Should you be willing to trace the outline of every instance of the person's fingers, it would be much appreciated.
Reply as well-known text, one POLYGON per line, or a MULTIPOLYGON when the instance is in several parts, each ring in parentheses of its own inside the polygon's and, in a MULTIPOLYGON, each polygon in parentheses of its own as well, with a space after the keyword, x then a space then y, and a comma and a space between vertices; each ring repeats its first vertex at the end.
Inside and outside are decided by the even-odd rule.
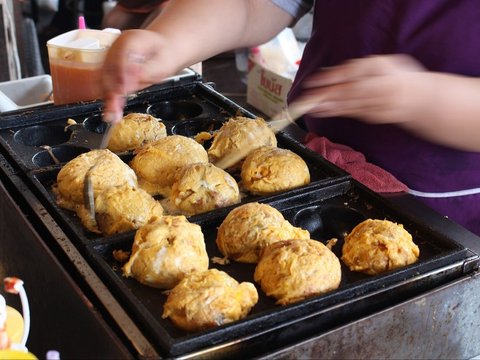
POLYGON ((114 64, 105 66, 103 70, 104 71, 103 78, 104 83, 103 84, 104 116, 104 121, 114 123, 119 122, 123 115, 123 109, 125 105, 125 97, 131 92, 136 90, 139 85, 140 65, 132 62, 128 54, 124 56, 126 62, 123 58, 114 64))
POLYGON ((324 69, 312 75, 303 82, 304 88, 311 88, 315 87, 328 86, 345 82, 350 82, 360 80, 366 77, 387 75, 407 71, 421 71, 425 69, 419 63, 409 55, 399 54, 394 55, 370 56, 363 58, 349 60, 344 63, 337 66, 324 69))
POLYGON ((146 58, 144 51, 132 37, 126 34, 124 38, 119 38, 108 52, 104 63, 102 77, 102 84, 104 93, 117 93, 126 94, 135 89, 138 85, 141 71, 141 67, 144 63, 146 58))
POLYGON ((150 30, 129 30, 121 35, 108 52, 103 68, 102 81, 103 94, 111 92, 116 93, 129 94, 153 84, 159 82, 175 73, 181 65, 175 55, 175 50, 171 50, 171 44, 166 44, 162 36, 150 30))
POLYGON ((309 113, 313 116, 318 117, 324 117, 347 116, 381 123, 394 122, 398 122, 398 109, 403 100, 401 86, 398 81, 392 81, 391 77, 383 76, 385 77, 368 78, 364 80, 334 85, 306 90, 301 97, 307 97, 312 99, 316 99, 316 105, 310 109, 309 113))
POLYGON ((372 92, 367 92, 371 85, 365 84, 366 80, 361 82, 355 82, 341 83, 328 86, 312 88, 304 91, 301 96, 301 99, 313 99, 309 101, 318 105, 327 102, 340 101, 345 99, 366 101, 368 98, 373 96, 372 92))
POLYGON ((366 102, 362 100, 354 99, 347 100, 335 100, 323 102, 311 110, 310 115, 313 117, 323 118, 330 117, 344 117, 359 118, 365 121, 373 122, 378 124, 385 123, 391 123, 391 119, 393 115, 393 109, 386 108, 381 104, 373 102, 366 102))
POLYGON ((146 80, 143 71, 149 58, 155 57, 151 54, 154 46, 150 46, 153 40, 152 36, 149 32, 134 30, 123 33, 110 49, 107 54, 102 70, 100 85, 104 102, 104 121, 115 123, 120 120, 123 114, 123 109, 125 105, 125 99, 127 95, 145 87, 152 83, 146 80))
POLYGON ((123 111, 125 104, 125 98, 122 96, 111 94, 109 94, 104 100, 103 117, 103 121, 110 123, 115 124, 120 122, 123 116, 123 111))
POLYGON ((385 72, 385 70, 379 68, 378 61, 371 58, 365 58, 361 59, 352 59, 340 65, 323 70, 312 75, 304 81, 303 85, 306 88, 329 86, 346 82, 350 82, 358 80, 366 76, 372 76, 379 75, 385 72))

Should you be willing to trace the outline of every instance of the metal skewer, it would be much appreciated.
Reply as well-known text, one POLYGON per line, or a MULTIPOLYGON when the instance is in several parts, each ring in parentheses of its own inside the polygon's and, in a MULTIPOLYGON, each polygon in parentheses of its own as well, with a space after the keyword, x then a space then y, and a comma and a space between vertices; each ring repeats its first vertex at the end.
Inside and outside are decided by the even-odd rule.
POLYGON ((112 134, 111 131, 113 127, 111 123, 107 123, 100 145, 100 149, 104 149, 107 148, 110 139, 112 134))
POLYGON ((84 199, 84 205, 87 210, 92 221, 96 222, 95 211, 95 203, 93 183, 92 178, 91 180, 92 171, 95 167, 97 164, 96 162, 95 164, 91 166, 87 172, 86 172, 84 180, 84 187, 83 191, 84 199))

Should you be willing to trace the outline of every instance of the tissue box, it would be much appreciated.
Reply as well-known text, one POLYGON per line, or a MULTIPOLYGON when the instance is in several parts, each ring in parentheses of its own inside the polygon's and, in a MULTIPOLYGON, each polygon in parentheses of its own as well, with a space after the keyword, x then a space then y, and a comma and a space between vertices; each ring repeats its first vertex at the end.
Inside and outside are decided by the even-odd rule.
POLYGON ((269 69, 250 58, 249 61, 249 68, 247 76, 247 103, 251 105, 266 115, 271 117, 279 112, 285 107, 287 95, 291 87, 294 78, 283 76, 269 69))

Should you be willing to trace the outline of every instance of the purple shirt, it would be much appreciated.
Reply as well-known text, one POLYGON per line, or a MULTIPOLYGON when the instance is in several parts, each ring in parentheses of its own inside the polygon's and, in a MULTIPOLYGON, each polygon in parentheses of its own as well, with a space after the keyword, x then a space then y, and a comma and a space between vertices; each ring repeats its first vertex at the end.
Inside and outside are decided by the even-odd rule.
MULTIPOLYGON (((336 65, 348 59, 374 54, 404 53, 412 55, 429 70, 462 74, 469 76, 480 76, 480 0, 316 0, 312 38, 306 46, 301 66, 291 90, 289 101, 295 98, 301 89, 301 81, 309 74, 322 67, 336 65)), ((471 189, 480 189, 480 153, 455 150, 423 140, 393 125, 371 125, 351 119, 330 119, 322 120, 305 118, 308 129, 335 142, 348 145, 363 153, 369 161, 378 165, 390 172, 412 189, 429 193, 443 193, 471 189)), ((480 194, 432 198, 418 197, 441 213, 480 235, 480 194)))

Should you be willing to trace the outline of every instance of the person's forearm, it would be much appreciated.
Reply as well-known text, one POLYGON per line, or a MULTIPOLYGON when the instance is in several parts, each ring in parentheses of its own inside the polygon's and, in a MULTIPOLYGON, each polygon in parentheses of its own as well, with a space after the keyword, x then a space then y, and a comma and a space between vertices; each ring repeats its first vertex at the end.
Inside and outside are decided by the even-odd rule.
POLYGON ((113 123, 120 122, 125 102, 125 95, 159 82, 186 67, 227 50, 259 44, 269 39, 293 21, 292 17, 268 0, 169 0, 166 7, 154 21, 145 30, 130 30, 123 32, 108 51, 103 66, 99 86, 103 95, 104 105, 104 120, 113 123))
POLYGON ((422 104, 418 106, 419 111, 412 115, 410 121, 403 123, 402 127, 424 138, 436 143, 455 148, 468 151, 480 151, 480 79, 447 74, 433 73, 425 73, 425 76, 432 77, 431 81, 424 82, 431 84, 425 90, 426 98, 418 97, 422 104))
POLYGON ((162 35, 170 44, 170 48, 176 52, 175 57, 185 66, 201 61, 219 53, 236 48, 253 46, 264 42, 268 40, 285 27, 290 24, 292 20, 291 16, 275 5, 269 0, 174 0, 169 2, 159 17, 148 26, 148 30, 152 30, 162 35))

